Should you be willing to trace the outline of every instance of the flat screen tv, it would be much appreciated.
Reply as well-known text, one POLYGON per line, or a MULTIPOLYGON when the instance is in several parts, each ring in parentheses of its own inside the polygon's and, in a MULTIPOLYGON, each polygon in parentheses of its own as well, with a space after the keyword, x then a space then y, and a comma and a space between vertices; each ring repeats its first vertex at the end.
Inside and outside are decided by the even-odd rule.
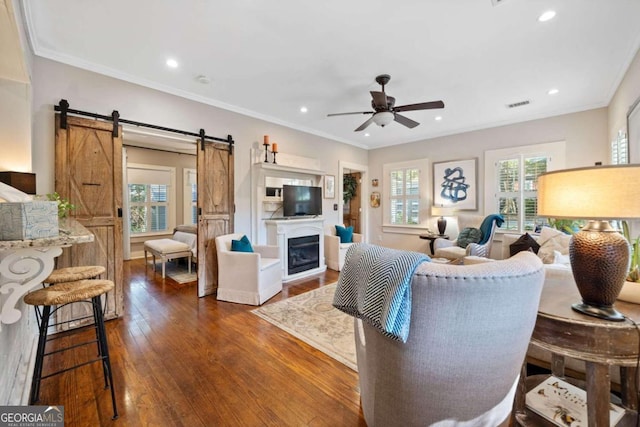
POLYGON ((286 217, 301 216, 318 215, 322 215, 322 202, 321 187, 288 185, 283 185, 282 195, 283 199, 283 215, 286 217))

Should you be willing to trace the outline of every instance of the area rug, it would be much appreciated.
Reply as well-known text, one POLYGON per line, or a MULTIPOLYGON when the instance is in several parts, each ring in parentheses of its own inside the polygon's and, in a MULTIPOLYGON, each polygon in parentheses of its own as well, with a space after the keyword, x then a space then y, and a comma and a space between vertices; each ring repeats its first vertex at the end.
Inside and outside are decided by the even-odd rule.
POLYGON ((331 284, 282 301, 265 305, 251 311, 255 314, 342 363, 352 369, 357 370, 354 334, 353 329, 353 318, 335 309, 332 304, 337 284, 331 284))
MULTIPOLYGON (((176 262, 176 260, 165 263, 165 275, 178 283, 182 284, 197 281, 197 276, 196 267, 192 265, 191 273, 188 272, 188 266, 184 260, 180 260, 180 262, 176 262)), ((161 263, 157 262, 156 265, 156 274, 161 276, 162 268, 161 263)), ((153 264, 149 261, 149 268, 153 270, 153 264)))

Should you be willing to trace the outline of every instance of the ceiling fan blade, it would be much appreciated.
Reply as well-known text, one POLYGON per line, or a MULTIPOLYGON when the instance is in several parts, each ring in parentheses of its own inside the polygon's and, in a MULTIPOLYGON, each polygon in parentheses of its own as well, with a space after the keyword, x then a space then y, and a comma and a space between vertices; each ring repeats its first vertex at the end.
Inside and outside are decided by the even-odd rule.
POLYGON ((355 132, 361 131, 368 127, 372 122, 373 124, 373 116, 370 118, 357 128, 356 127, 355 132))
POLYGON ((370 93, 373 99, 373 104, 377 110, 377 108, 382 108, 386 109, 388 108, 387 97, 385 93, 383 92, 374 91, 370 91, 370 93))
POLYGON ((395 107, 393 110, 397 112, 410 111, 416 110, 435 109, 444 108, 444 102, 439 100, 439 101, 426 102, 422 103, 412 104, 395 107))
POLYGON ((394 120, 399 123, 409 128, 414 128, 419 125, 419 123, 409 118, 396 113, 395 115, 394 113, 394 120))
POLYGON ((365 112, 355 112, 337 113, 327 114, 327 117, 338 116, 347 115, 366 114, 372 114, 375 112, 369 111, 365 112))

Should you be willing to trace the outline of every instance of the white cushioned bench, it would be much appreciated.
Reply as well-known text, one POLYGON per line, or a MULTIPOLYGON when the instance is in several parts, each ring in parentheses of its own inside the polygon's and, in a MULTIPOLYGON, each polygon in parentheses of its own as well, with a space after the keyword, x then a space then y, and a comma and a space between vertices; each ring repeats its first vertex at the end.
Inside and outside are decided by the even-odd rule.
POLYGON ((197 234, 176 231, 171 239, 167 238, 150 240, 144 242, 145 263, 147 263, 147 251, 152 254, 154 270, 155 271, 156 256, 160 259, 162 266, 162 278, 165 278, 165 262, 175 259, 184 258, 188 258, 188 263, 189 273, 191 273, 191 262, 195 255, 197 240, 197 234))

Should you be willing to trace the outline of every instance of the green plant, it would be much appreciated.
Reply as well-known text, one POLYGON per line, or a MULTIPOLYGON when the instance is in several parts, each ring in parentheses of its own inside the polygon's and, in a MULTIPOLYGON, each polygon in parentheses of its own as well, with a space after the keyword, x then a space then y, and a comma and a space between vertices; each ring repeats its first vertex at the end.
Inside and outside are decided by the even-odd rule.
POLYGON ((56 192, 52 193, 45 195, 49 201, 54 201, 58 203, 58 216, 61 218, 65 218, 71 210, 76 209, 75 205, 71 204, 68 200, 63 198, 56 192))
POLYGON ((640 256, 640 236, 635 239, 631 241, 629 227, 627 221, 622 221, 623 234, 624 236, 630 244, 630 263, 629 272, 626 280, 633 282, 640 282, 640 270, 639 266, 640 256))
POLYGON ((584 225, 584 221, 569 219, 561 219, 549 218, 548 221, 550 226, 554 228, 567 234, 572 235, 576 233, 584 225))
POLYGON ((349 202, 353 198, 356 196, 356 192, 358 185, 356 178, 352 175, 347 174, 343 176, 343 199, 345 204, 349 202))

